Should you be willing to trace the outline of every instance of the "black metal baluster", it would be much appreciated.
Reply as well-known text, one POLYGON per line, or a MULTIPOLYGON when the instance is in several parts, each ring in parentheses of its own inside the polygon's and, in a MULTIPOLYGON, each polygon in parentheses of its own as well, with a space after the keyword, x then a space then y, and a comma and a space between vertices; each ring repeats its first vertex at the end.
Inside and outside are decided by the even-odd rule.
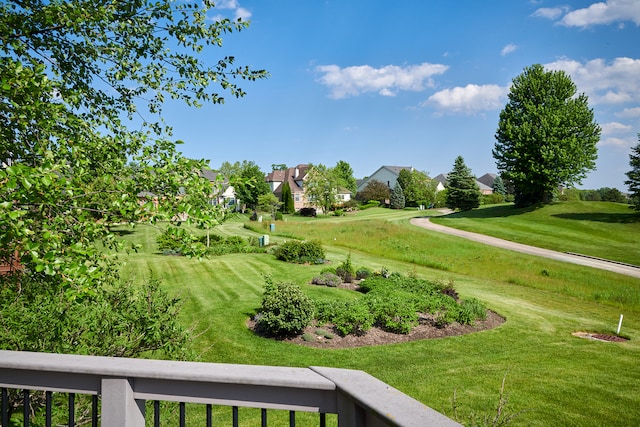
POLYGON ((212 406, 211 404, 207 404, 206 407, 206 426, 208 427, 212 427, 212 406))
POLYGON ((290 411, 289 417, 290 421, 290 427, 295 427, 296 422, 295 421, 295 411, 290 411))
POLYGON ((320 427, 326 427, 326 413, 320 413, 320 427))
POLYGON ((99 402, 98 400, 98 396, 97 394, 92 396, 92 427, 98 427, 98 406, 99 402))
POLYGON ((233 427, 238 427, 239 423, 238 416, 238 407, 236 406, 235 405, 232 409, 233 423, 233 427))
POLYGON ((180 402, 179 406, 180 418, 180 427, 185 427, 185 421, 186 423, 185 417, 186 419, 185 408, 185 404, 184 402, 180 402))
POLYGON ((153 404, 154 406, 154 427, 160 427, 160 401, 156 400, 153 404))
POLYGON ((75 425, 75 394, 73 393, 69 393, 68 400, 69 404, 68 402, 69 410, 68 408, 69 416, 69 421, 68 423, 69 427, 74 427, 75 425))
POLYGON ((52 392, 50 391, 46 391, 45 396, 45 426, 47 427, 51 427, 52 425, 52 392))
POLYGON ((262 427, 267 427, 267 410, 266 408, 262 408, 261 411, 262 427))
POLYGON ((2 425, 4 426, 8 426, 8 392, 6 388, 2 388, 1 391, 2 407, 1 412, 2 410, 2 417, 1 415, 2 425))
POLYGON ((23 425, 25 427, 29 427, 29 405, 30 407, 29 399, 29 395, 30 391, 28 390, 23 390, 23 425))

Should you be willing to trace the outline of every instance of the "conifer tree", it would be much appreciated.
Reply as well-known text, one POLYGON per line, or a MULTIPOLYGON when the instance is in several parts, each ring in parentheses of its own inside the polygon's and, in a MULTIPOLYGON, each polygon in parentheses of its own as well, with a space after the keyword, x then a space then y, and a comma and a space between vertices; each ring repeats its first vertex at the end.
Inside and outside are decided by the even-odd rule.
POLYGON ((403 192, 402 185, 396 184, 391 194, 390 199, 390 207, 393 209, 404 209, 405 205, 405 197, 403 192))
POLYGON ((293 198, 290 186, 288 182, 284 182, 283 186, 281 198, 282 205, 281 206, 281 210, 283 213, 290 214, 294 213, 295 210, 293 198))
POLYGON ((634 209, 640 210, 640 134, 638 134, 639 141, 634 148, 632 146, 632 151, 629 156, 630 158, 630 166, 633 168, 628 172, 626 174, 629 179, 624 182, 629 188, 631 202, 634 209))
POLYGON ((481 193, 475 178, 472 174, 470 169, 466 166, 462 157, 458 156, 455 161, 453 170, 447 175, 447 189, 446 206, 451 209, 458 209, 464 211, 476 208, 480 205, 481 193))

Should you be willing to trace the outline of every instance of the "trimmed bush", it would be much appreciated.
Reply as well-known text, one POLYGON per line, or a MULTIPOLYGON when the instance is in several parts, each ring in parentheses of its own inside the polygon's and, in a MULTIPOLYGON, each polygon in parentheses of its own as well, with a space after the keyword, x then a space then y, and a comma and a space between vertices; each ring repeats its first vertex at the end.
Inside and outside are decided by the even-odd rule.
POLYGON ((274 254, 278 260, 294 263, 303 263, 320 264, 324 263, 325 254, 320 243, 316 241, 305 241, 301 242, 292 240, 293 241, 288 241, 276 247, 274 254))
POLYGON ((299 286, 291 283, 280 283, 274 284, 268 283, 264 292, 261 307, 261 311, 258 317, 258 327, 269 334, 276 336, 289 336, 298 334, 311 323, 314 315, 314 304, 302 291, 299 286))

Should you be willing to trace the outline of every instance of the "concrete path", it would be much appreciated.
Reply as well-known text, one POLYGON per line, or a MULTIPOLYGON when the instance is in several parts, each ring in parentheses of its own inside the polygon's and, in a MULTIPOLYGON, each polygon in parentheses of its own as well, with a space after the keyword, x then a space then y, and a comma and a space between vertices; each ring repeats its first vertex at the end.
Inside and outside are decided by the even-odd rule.
POLYGON ((498 247, 528 254, 581 265, 610 271, 621 274, 633 277, 640 278, 640 268, 624 264, 611 261, 566 253, 530 246, 493 237, 476 233, 461 230, 432 223, 428 217, 412 218, 410 223, 427 229, 460 237, 498 247))

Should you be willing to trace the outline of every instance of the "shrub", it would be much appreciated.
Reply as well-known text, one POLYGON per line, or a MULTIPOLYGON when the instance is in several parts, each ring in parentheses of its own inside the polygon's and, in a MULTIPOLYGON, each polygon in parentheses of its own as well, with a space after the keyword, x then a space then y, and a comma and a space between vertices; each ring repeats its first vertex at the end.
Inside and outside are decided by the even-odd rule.
POLYGON ((481 200, 483 205, 497 204, 505 202, 504 201, 504 195, 497 193, 493 193, 491 194, 486 194, 482 196, 482 200, 481 200))
POLYGON ((296 263, 305 263, 320 264, 324 263, 324 252, 320 243, 315 241, 287 241, 275 249, 274 254, 277 259, 287 262, 296 263))
POLYGON ((279 336, 288 336, 297 334, 310 324, 314 314, 314 304, 302 291, 299 286, 291 283, 284 283, 272 284, 268 282, 263 296, 260 315, 258 321, 258 327, 270 335, 279 336))
POLYGON ((350 253, 347 257, 347 259, 336 268, 336 274, 341 277, 343 281, 347 283, 352 283, 354 274, 354 269, 351 263, 350 253))
POLYGON ((337 275, 333 273, 329 272, 324 272, 317 276, 312 279, 312 284, 317 285, 332 287, 336 287, 342 283, 342 279, 337 275))
POLYGON ((362 280, 367 278, 371 276, 372 272, 367 268, 364 267, 359 269, 356 272, 356 279, 358 280, 362 280))
POLYGON ((315 208, 310 207, 300 208, 299 213, 300 215, 306 217, 316 217, 317 213, 315 208))
POLYGON ((367 303, 362 301, 355 301, 348 304, 344 309, 337 313, 333 321, 336 328, 342 335, 354 334, 359 335, 363 334, 373 326, 375 319, 373 315, 370 311, 367 303))
POLYGON ((314 301, 315 310, 317 322, 321 324, 333 322, 338 315, 338 314, 347 309, 349 304, 347 301, 343 301, 335 299, 320 299, 314 301))
POLYGON ((358 209, 363 210, 370 208, 379 207, 380 205, 380 201, 374 200, 369 200, 367 203, 359 205, 358 209))
POLYGON ((276 212, 275 215, 274 219, 277 220, 281 220, 279 221, 283 220, 283 216, 282 212, 276 212))
POLYGON ((390 332, 396 333, 407 334, 418 324, 418 315, 415 306, 410 299, 403 295, 384 294, 381 298, 374 297, 369 299, 369 303, 377 323, 384 329, 390 332))

